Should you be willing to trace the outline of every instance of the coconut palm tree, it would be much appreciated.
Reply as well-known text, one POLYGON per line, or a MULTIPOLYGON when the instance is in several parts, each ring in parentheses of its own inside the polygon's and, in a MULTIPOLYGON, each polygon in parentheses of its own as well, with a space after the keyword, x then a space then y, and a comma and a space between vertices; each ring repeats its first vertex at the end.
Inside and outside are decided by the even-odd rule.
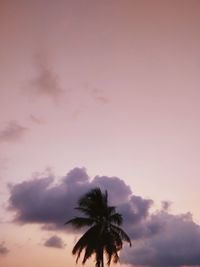
POLYGON ((66 222, 66 224, 72 224, 75 228, 90 227, 83 235, 78 241, 75 245, 72 251, 72 255, 77 255, 76 262, 78 262, 80 255, 84 250, 84 256, 82 262, 83 265, 92 255, 95 255, 96 267, 104 267, 104 255, 106 255, 108 267, 112 261, 117 264, 119 257, 118 252, 122 249, 123 241, 127 242, 131 245, 131 241, 127 234, 118 226, 122 226, 123 219, 121 214, 117 213, 115 207, 108 205, 108 195, 106 190, 104 194, 99 188, 94 188, 79 199, 77 209, 85 215, 84 217, 76 217, 66 222))

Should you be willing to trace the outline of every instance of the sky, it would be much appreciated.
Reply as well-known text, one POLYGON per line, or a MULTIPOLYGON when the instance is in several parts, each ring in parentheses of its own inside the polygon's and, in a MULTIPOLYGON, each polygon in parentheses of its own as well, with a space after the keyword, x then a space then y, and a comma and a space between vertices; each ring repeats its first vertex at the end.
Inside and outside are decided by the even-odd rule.
MULTIPOLYGON (((66 0, 0 0, 0 193, 0 267, 36 267, 75 266, 75 259, 71 254, 72 248, 81 233, 74 232, 72 228, 63 227, 63 223, 75 215, 74 208, 79 197, 92 188, 97 186, 104 190, 108 190, 110 202, 115 204, 124 217, 124 228, 131 238, 133 244, 132 249, 125 246, 120 255, 120 266, 178 267, 185 266, 200 266, 200 218, 199 203, 200 171, 199 167, 200 149, 200 87, 200 31, 200 1, 196 0, 66 0)), ((94 266, 94 261, 90 260, 86 266, 94 266)))

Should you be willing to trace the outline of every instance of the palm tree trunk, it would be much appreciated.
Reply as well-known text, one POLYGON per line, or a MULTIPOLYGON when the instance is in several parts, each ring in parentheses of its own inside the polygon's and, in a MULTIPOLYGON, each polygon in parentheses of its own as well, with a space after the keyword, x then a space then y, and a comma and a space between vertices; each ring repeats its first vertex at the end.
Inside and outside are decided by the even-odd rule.
POLYGON ((101 267, 104 267, 104 257, 102 252, 102 254, 101 267))
POLYGON ((103 247, 101 250, 101 267, 104 267, 104 258, 103 247))
POLYGON ((104 267, 104 259, 103 250, 101 247, 98 251, 98 254, 95 256, 97 256, 96 260, 97 259, 96 263, 96 267, 104 267))
POLYGON ((96 255, 96 267, 102 267, 102 254, 100 249, 99 249, 97 254, 96 255))

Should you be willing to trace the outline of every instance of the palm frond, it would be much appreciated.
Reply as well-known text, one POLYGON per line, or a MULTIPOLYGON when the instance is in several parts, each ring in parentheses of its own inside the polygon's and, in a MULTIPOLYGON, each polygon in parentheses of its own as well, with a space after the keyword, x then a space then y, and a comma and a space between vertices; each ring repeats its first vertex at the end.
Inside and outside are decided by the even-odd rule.
POLYGON ((116 213, 116 208, 113 206, 107 206, 108 213, 110 216, 115 213, 116 213))
POLYGON ((131 241, 129 237, 125 232, 126 231, 124 231, 119 227, 112 224, 111 226, 112 230, 116 231, 120 236, 122 240, 123 240, 129 243, 130 247, 132 245, 131 242, 131 241))
POLYGON ((109 217, 109 220, 110 222, 115 224, 119 226, 122 225, 123 221, 122 215, 118 213, 115 213, 109 217))
POLYGON ((90 226, 94 224, 94 220, 90 218, 80 217, 76 217, 66 222, 65 224, 71 224, 76 228, 80 228, 86 226, 90 226))
POLYGON ((90 258, 95 251, 95 247, 90 245, 91 246, 87 246, 85 250, 85 254, 82 262, 84 265, 85 263, 86 262, 88 258, 90 258))
POLYGON ((76 217, 66 222, 65 224, 71 224, 77 228, 81 228, 85 226, 90 226, 90 227, 77 242, 72 250, 72 254, 76 256, 76 261, 77 263, 83 251, 84 253, 82 264, 83 264, 94 254, 96 257, 96 267, 103 266, 104 252, 107 258, 107 263, 109 266, 112 260, 115 264, 119 259, 118 251, 121 250, 124 241, 128 242, 131 247, 131 241, 128 235, 119 227, 123 221, 122 215, 116 212, 116 207, 108 205, 108 194, 106 190, 103 194, 100 188, 94 188, 78 200, 78 207, 75 209, 78 210, 86 216, 84 217, 76 217))
POLYGON ((81 206, 75 208, 75 209, 83 213, 88 216, 91 216, 91 210, 90 209, 85 207, 79 207, 81 206))
POLYGON ((106 244, 105 249, 105 251, 107 259, 107 265, 109 266, 113 258, 113 262, 116 263, 118 262, 119 258, 116 247, 112 244, 106 244))
POLYGON ((84 258, 88 258, 89 256, 89 250, 92 253, 95 249, 96 239, 97 233, 98 231, 97 226, 93 226, 87 231, 86 232, 77 242, 74 247, 72 251, 72 254, 75 255, 77 254, 77 258, 76 261, 77 263, 82 251, 85 249, 85 254, 84 258))
POLYGON ((100 202, 98 201, 102 200, 102 193, 100 189, 101 188, 94 188, 82 197, 79 199, 78 203, 80 207, 87 207, 94 203, 95 202, 100 202))

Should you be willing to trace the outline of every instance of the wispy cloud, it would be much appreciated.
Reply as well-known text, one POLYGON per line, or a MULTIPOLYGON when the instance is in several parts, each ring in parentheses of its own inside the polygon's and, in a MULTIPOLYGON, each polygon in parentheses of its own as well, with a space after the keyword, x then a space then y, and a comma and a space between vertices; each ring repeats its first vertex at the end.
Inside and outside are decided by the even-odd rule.
POLYGON ((51 237, 44 242, 44 246, 49 247, 55 248, 64 249, 65 245, 64 241, 59 237, 55 235, 51 237))
POLYGON ((95 100, 100 103, 105 104, 107 104, 109 101, 108 97, 106 97, 104 92, 103 91, 103 90, 97 88, 93 88, 91 91, 91 94, 94 99, 95 100))
POLYGON ((106 95, 104 91, 104 90, 101 89, 95 86, 94 86, 88 82, 85 82, 83 85, 83 87, 85 91, 86 93, 87 91, 88 96, 89 96, 96 102, 100 104, 105 104, 109 103, 110 100, 109 99, 106 95))
POLYGON ((35 61, 36 75, 30 82, 29 87, 29 91, 32 95, 40 97, 48 97, 54 100, 58 100, 63 94, 64 90, 61 88, 60 81, 60 77, 47 61, 45 57, 39 54, 37 54, 34 58, 35 61))
POLYGON ((3 256, 8 254, 9 252, 9 250, 5 245, 3 241, 0 245, 0 256, 3 256))
POLYGON ((0 131, 0 142, 16 142, 21 140, 29 130, 29 129, 19 124, 18 122, 14 121, 10 121, 4 129, 0 131))
POLYGON ((43 119, 39 118, 32 114, 30 114, 30 117, 29 117, 32 123, 33 122, 34 124, 41 125, 45 124, 45 121, 43 119))

